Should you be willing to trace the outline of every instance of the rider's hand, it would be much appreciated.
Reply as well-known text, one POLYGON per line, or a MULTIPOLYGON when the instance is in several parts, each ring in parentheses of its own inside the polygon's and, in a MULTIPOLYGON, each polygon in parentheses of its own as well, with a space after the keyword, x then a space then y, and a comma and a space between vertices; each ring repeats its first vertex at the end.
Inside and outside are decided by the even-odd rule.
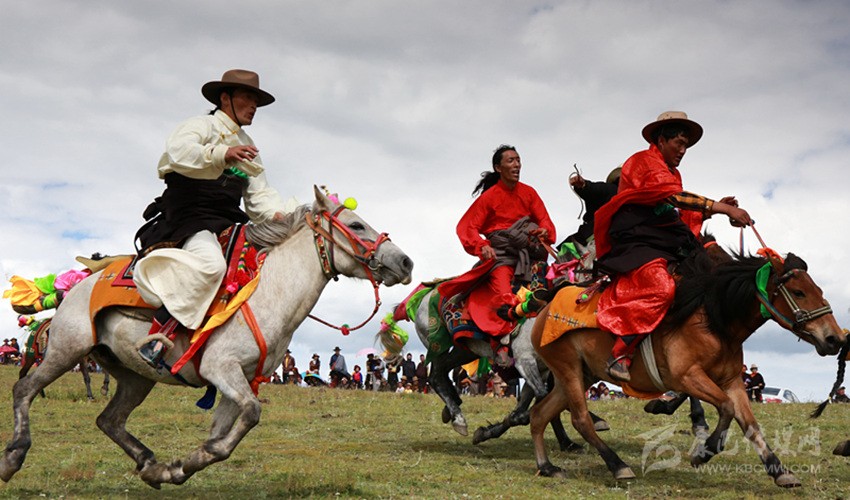
POLYGON ((729 204, 722 201, 714 202, 713 210, 712 211, 716 213, 722 213, 728 216, 731 224, 735 227, 744 227, 752 224, 752 220, 746 210, 742 209, 737 206, 737 201, 735 205, 729 204))
POLYGON ((495 259, 496 254, 492 247, 488 245, 481 248, 481 259, 484 261, 495 259))
POLYGON ((737 199, 733 196, 725 196, 718 201, 722 203, 733 206, 734 207, 738 207, 739 205, 737 199))
POLYGON ((539 227, 529 232, 530 241, 534 243, 539 243, 545 240, 548 234, 548 232, 545 228, 539 227))
POLYGON ((579 174, 572 175, 569 180, 569 183, 571 187, 580 189, 584 188, 586 180, 579 174))
POLYGON ((258 149, 252 145, 241 145, 228 148, 227 152, 225 154, 225 163, 232 163, 246 161, 253 161, 258 154, 258 149))

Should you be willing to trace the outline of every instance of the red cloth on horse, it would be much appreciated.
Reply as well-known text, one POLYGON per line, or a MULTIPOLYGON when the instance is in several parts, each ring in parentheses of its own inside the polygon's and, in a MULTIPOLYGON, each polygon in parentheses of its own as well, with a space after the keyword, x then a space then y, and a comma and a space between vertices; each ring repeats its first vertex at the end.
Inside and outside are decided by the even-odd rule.
MULTIPOLYGON (((472 255, 480 257, 482 247, 490 245, 489 241, 481 237, 495 231, 508 229, 520 219, 527 216, 540 227, 547 231, 546 242, 552 245, 556 238, 555 228, 542 200, 533 188, 519 182, 511 189, 500 180, 496 184, 481 194, 473 203, 458 223, 456 231, 465 250, 472 255)), ((444 297, 450 297, 474 287, 467 300, 467 309, 472 320, 481 331, 493 336, 500 336, 510 332, 515 323, 503 320, 496 313, 498 307, 513 300, 512 288, 513 268, 509 266, 498 266, 494 268, 495 260, 482 263, 464 274, 439 286, 439 292, 444 297)))
POLYGON ((662 320, 673 301, 675 293, 675 282, 668 272, 666 259, 657 258, 628 273, 618 276, 612 285, 604 290, 600 299, 597 311, 597 322, 604 329, 617 335, 644 334, 652 332, 662 320))

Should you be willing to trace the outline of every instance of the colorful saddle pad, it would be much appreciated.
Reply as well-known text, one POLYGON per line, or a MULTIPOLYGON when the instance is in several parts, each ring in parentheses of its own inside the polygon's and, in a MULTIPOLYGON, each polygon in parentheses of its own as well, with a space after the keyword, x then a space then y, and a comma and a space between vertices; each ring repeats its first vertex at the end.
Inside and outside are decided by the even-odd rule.
MULTIPOLYGON (((244 226, 238 225, 225 230, 219 237, 228 265, 228 271, 217 296, 206 315, 205 323, 193 334, 192 343, 208 337, 208 332, 219 326, 232 316, 242 303, 246 301, 256 287, 260 264, 251 255, 252 247, 244 240, 244 226)), ((95 326, 95 317, 106 308, 117 306, 154 309, 141 298, 132 279, 132 270, 134 266, 134 256, 113 261, 99 275, 92 292, 90 302, 90 317, 94 341, 98 341, 95 326)), ((197 347, 190 352, 197 352, 197 347)))
POLYGON ((597 328, 596 310, 601 294, 596 292, 585 300, 582 296, 587 292, 587 288, 576 286, 568 286, 559 290, 549 307, 540 345, 544 346, 556 340, 569 331, 584 328, 597 328))

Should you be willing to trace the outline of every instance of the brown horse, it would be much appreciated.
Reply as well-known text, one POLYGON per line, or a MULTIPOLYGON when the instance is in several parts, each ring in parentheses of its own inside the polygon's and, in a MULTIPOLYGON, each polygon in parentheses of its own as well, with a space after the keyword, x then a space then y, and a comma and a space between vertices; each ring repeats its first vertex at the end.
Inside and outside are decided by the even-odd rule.
MULTIPOLYGON (((767 320, 762 311, 801 339, 813 344, 821 356, 836 354, 846 340, 846 335, 838 325, 820 289, 812 280, 803 261, 790 253, 785 260, 737 256, 733 261, 715 266, 707 262, 704 252, 680 264, 676 298, 666 318, 652 334, 652 349, 663 385, 668 389, 687 393, 716 407, 719 413, 718 426, 705 442, 696 447, 691 457, 692 466, 702 465, 723 449, 731 419, 735 419, 754 446, 768 473, 780 487, 800 486, 797 478, 785 469, 765 441, 750 407, 740 374, 743 358, 742 343, 767 320), (756 281, 758 270, 769 271, 768 283, 760 289, 756 281)), ((635 473, 596 435, 587 408, 584 391, 597 379, 612 381, 606 373, 607 360, 614 342, 612 334, 596 329, 584 329, 569 333, 542 347, 541 337, 548 315, 548 306, 541 313, 532 333, 532 344, 556 377, 555 389, 531 410, 531 429, 540 475, 565 476, 564 471, 549 462, 543 440, 543 431, 547 423, 565 409, 571 412, 572 423, 585 439, 596 448, 616 479, 632 479, 635 473)), ((637 355, 631 368, 631 388, 643 392, 657 392, 642 358, 637 355)))

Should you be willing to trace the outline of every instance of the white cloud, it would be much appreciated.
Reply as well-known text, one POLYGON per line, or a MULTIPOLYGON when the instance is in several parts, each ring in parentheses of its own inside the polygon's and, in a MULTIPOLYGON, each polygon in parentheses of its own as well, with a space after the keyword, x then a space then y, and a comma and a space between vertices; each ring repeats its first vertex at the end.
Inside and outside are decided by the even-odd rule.
MULTIPOLYGON (((539 190, 562 236, 574 231, 580 205, 565 183, 574 162, 591 178, 600 178, 644 145, 639 130, 663 110, 682 109, 706 127, 705 139, 684 158, 685 188, 714 198, 735 193, 770 246, 802 255, 835 308, 840 323, 847 324, 850 289, 840 275, 847 261, 847 174, 850 49, 846 34, 850 8, 845 2, 693 2, 673 7, 657 2, 343 2, 242 1, 235 16, 232 3, 220 1, 166 3, 64 2, 18 2, 4 7, 0 62, 2 162, 0 266, 5 275, 36 276, 73 267, 75 254, 129 252, 145 205, 163 189, 154 169, 166 136, 183 119, 210 109, 200 96, 200 86, 233 66, 254 69, 279 102, 261 111, 249 131, 260 147, 271 181, 283 193, 309 202, 314 182, 359 199, 364 218, 392 236, 416 261, 416 280, 457 274, 472 266, 453 233, 456 221, 471 202, 469 194, 499 142, 515 143, 524 159, 523 180, 539 190)), ((337 343, 350 353, 371 344, 371 335, 355 334, 345 339, 308 320, 294 337, 293 350, 302 364, 316 351, 326 360, 337 343)), ((356 283, 331 284, 316 310, 349 323, 371 312, 371 292, 356 283)), ((783 374, 798 370, 798 359, 771 345, 775 336, 758 332, 746 346, 781 363, 783 374)), ((719 220, 709 223, 726 246, 737 246, 738 233, 719 220)), ((13 314, 0 307, 0 336, 17 335, 13 314)), ((410 287, 385 290, 385 304, 402 299, 410 287)), ((800 371, 795 383, 808 385, 808 376, 800 371)), ((756 249, 755 238, 746 234, 748 249, 756 249)))

